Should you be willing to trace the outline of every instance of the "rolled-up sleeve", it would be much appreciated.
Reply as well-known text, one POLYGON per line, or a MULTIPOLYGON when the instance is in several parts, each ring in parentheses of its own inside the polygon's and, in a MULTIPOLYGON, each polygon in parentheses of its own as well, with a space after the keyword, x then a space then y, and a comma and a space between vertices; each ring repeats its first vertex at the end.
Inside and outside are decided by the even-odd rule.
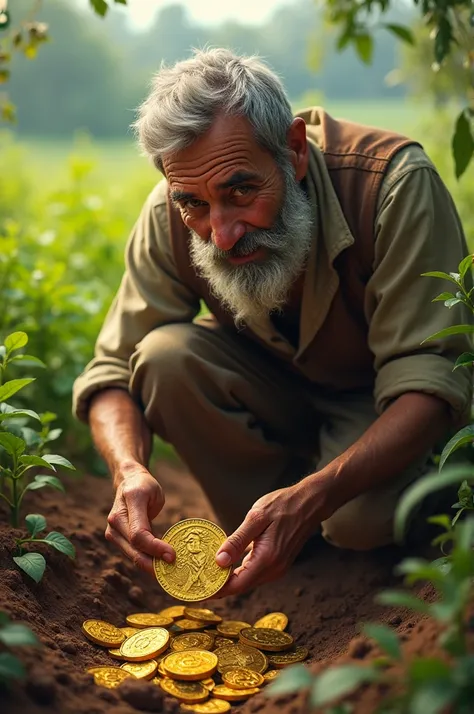
POLYGON ((425 166, 400 172, 379 208, 376 225, 376 243, 374 269, 366 290, 366 314, 369 324, 369 346, 374 353, 376 374, 375 399, 377 411, 381 414, 391 401, 406 392, 417 391, 438 396, 450 405, 455 422, 461 422, 469 412, 472 395, 472 371, 465 368, 453 369, 457 357, 463 352, 473 350, 469 335, 458 335, 421 344, 430 335, 450 326, 474 322, 466 305, 458 304, 449 310, 440 302, 431 302, 442 291, 456 292, 456 285, 420 274, 431 271, 457 272, 459 262, 469 254, 458 215, 452 199, 436 171, 427 161, 425 166))
POLYGON ((128 390, 130 378, 129 360, 139 342, 154 328, 171 323, 192 321, 199 310, 199 298, 178 278, 171 251, 166 210, 166 184, 163 180, 152 192, 145 203, 130 236, 125 253, 125 272, 118 291, 109 310, 95 345, 94 357, 75 382, 73 390, 73 412, 78 419, 87 422, 89 401, 93 394, 105 388, 116 387, 128 390))

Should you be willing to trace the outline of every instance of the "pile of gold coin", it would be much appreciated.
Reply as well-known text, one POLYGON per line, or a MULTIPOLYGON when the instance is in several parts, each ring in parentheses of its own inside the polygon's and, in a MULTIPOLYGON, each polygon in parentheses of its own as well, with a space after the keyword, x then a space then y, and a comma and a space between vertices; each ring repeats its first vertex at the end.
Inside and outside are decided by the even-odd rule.
POLYGON ((204 714, 221 714, 231 709, 231 703, 240 703, 258 693, 263 686, 275 678, 281 668, 305 660, 309 651, 303 646, 295 646, 293 638, 286 630, 288 619, 284 613, 276 612, 267 614, 252 625, 247 622, 224 620, 212 610, 176 605, 155 613, 138 613, 129 615, 126 619, 127 626, 119 627, 101 620, 86 620, 81 627, 85 636, 94 643, 108 649, 111 658, 122 661, 122 664, 88 668, 97 685, 115 689, 128 677, 148 680, 182 703, 182 710, 204 714))

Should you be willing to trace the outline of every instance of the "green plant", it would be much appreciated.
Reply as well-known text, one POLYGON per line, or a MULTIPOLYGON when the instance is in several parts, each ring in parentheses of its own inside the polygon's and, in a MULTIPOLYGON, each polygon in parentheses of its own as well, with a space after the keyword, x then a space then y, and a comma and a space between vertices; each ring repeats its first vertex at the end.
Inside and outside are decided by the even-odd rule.
MULTIPOLYGON (((28 337, 25 332, 18 331, 7 336, 0 348, 0 498, 9 505, 11 525, 16 528, 19 526, 20 509, 24 498, 28 491, 49 487, 64 492, 64 486, 56 475, 36 473, 40 469, 56 472, 56 465, 74 471, 73 465, 61 455, 44 453, 49 443, 59 437, 61 430, 50 428, 50 423, 54 418, 54 414, 46 413, 41 415, 34 411, 23 407, 15 408, 5 401, 33 382, 34 378, 15 379, 4 381, 5 372, 8 366, 16 363, 43 366, 40 360, 33 356, 18 353, 28 342, 28 337), (27 426, 27 421, 31 419, 41 423, 41 431, 36 431, 27 426)), ((25 546, 30 543, 42 542, 73 558, 76 556, 74 546, 65 536, 55 531, 50 532, 43 540, 35 537, 46 528, 46 520, 40 514, 29 514, 25 519, 29 537, 16 539, 17 553, 13 558, 16 564, 38 583, 42 579, 46 564, 44 557, 39 553, 25 552, 25 546)))
MULTIPOLYGON (((39 646, 40 644, 36 636, 26 625, 18 623, 11 622, 8 616, 4 612, 0 612, 0 642, 6 648, 10 648, 20 646, 39 646)), ((0 682, 8 684, 11 680, 22 679, 25 675, 25 670, 23 665, 19 659, 8 651, 2 651, 0 654, 0 682)))

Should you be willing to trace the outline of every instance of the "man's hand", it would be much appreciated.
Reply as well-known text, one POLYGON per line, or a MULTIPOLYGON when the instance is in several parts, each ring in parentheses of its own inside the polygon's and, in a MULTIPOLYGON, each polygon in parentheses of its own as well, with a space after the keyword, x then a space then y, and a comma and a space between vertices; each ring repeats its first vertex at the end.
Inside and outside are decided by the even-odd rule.
POLYGON ((118 545, 125 554, 133 561, 135 565, 153 575, 153 557, 161 558, 168 562, 172 562, 176 556, 172 547, 157 538, 153 535, 151 523, 163 508, 164 498, 162 488, 153 476, 141 464, 137 463, 123 468, 121 472, 115 474, 115 481, 119 484, 117 488, 114 503, 108 517, 108 523, 105 533, 106 539, 118 545))
POLYGON ((223 567, 238 562, 244 554, 246 548, 251 544, 250 550, 245 556, 240 566, 236 568, 226 585, 219 591, 217 597, 239 594, 282 576, 292 563, 308 539, 317 529, 326 516, 323 512, 324 494, 323 489, 319 493, 313 482, 306 480, 293 486, 275 491, 265 495, 254 504, 242 524, 226 541, 220 548, 216 557, 216 562, 223 567))

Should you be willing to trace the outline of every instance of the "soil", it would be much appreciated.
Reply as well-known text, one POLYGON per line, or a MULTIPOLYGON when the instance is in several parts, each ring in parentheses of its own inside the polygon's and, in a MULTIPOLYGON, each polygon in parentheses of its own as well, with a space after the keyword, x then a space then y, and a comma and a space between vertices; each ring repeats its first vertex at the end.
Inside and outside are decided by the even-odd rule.
MULTIPOLYGON (((43 513, 47 519, 49 528, 63 532, 76 545, 77 557, 73 563, 66 556, 39 545, 48 563, 43 580, 37 585, 16 567, 11 558, 16 533, 7 524, 7 513, 0 510, 0 608, 14 619, 28 624, 42 641, 41 650, 25 647, 15 649, 29 671, 26 681, 0 693, 0 711, 4 714, 134 714, 138 711, 179 712, 177 700, 166 697, 156 685, 141 682, 125 683, 115 691, 97 687, 85 667, 111 663, 106 651, 86 640, 81 632, 81 623, 88 618, 104 619, 120 626, 125 624, 125 616, 134 611, 156 611, 174 603, 150 577, 135 569, 104 537, 106 517, 113 499, 113 490, 109 479, 84 476, 79 478, 68 477, 66 495, 48 489, 32 492, 25 500, 26 513, 43 513)), ((211 601, 207 604, 226 619, 241 619, 251 622, 269 611, 284 611, 290 619, 289 630, 298 643, 310 649, 309 665, 315 672, 334 662, 365 661, 380 653, 358 632, 359 623, 370 620, 390 623, 401 636, 408 653, 432 653, 437 633, 431 624, 405 611, 395 611, 373 604, 377 591, 399 584, 393 574, 394 565, 406 554, 398 548, 386 548, 368 553, 342 552, 317 539, 309 543, 286 576, 247 595, 211 601)), ((156 526, 163 531, 177 521, 187 517, 205 517, 215 520, 208 502, 191 476, 178 467, 162 463, 159 470, 167 501, 156 526)), ((304 694, 269 699, 262 692, 248 702, 231 708, 237 714, 271 713, 302 714, 308 710, 304 694)), ((355 714, 370 714, 386 693, 380 686, 368 687, 355 698, 355 714)), ((433 597, 426 587, 423 596, 433 597)))

